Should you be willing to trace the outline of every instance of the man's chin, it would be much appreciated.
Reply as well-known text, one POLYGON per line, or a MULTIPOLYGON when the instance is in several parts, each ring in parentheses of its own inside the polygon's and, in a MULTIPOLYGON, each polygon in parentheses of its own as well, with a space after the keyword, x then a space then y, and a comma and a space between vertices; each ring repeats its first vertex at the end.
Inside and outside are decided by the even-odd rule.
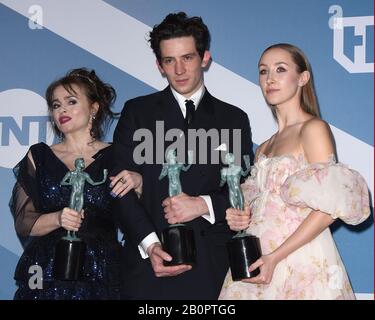
POLYGON ((192 89, 185 86, 172 86, 175 91, 184 96, 187 96, 188 97, 192 95, 193 92, 194 94, 194 90, 192 90, 192 89))

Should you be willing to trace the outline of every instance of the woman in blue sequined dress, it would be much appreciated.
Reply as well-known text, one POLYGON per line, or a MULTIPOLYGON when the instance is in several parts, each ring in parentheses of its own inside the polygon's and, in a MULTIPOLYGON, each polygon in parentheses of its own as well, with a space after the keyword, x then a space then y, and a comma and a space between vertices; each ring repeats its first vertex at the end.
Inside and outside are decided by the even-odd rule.
POLYGON ((73 170, 75 158, 83 158, 85 162, 85 171, 95 181, 103 180, 103 170, 112 168, 113 153, 112 146, 101 141, 104 126, 114 115, 110 109, 116 97, 114 89, 100 80, 93 71, 82 69, 75 69, 62 78, 52 83, 45 93, 54 131, 61 137, 61 142, 51 146, 41 143, 33 145, 14 170, 17 179, 10 204, 15 221, 16 231, 23 243, 24 251, 15 269, 15 279, 18 286, 14 299, 115 299, 119 298, 120 271, 119 258, 120 245, 117 239, 117 231, 114 213, 112 208, 114 196, 121 197, 131 189, 140 192, 142 179, 139 174, 125 170, 108 179, 102 184, 94 186, 89 184, 84 185, 84 206, 81 213, 69 208, 71 187, 60 184, 67 172, 73 170), (78 237, 85 241, 87 246, 84 269, 84 279, 80 281, 60 281, 54 279, 52 269, 56 244, 68 231, 77 231, 78 237), (35 265, 40 266, 43 273, 42 282, 39 283, 32 271, 35 265))

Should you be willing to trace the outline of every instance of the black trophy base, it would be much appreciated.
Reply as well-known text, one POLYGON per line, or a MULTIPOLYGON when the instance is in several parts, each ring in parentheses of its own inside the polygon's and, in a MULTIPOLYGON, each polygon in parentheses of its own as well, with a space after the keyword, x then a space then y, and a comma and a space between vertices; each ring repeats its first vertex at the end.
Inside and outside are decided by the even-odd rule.
POLYGON ((259 238, 249 235, 245 234, 241 236, 234 236, 227 244, 227 246, 231 271, 233 281, 239 281, 243 279, 247 279, 258 275, 260 272, 259 268, 256 269, 250 272, 249 268, 251 264, 261 257, 261 250, 259 238))
POLYGON ((194 235, 194 231, 181 224, 175 224, 177 225, 172 225, 163 231, 161 235, 161 239, 163 250, 167 252, 173 259, 170 261, 165 261, 162 263, 166 266, 172 266, 184 264, 190 265, 194 265, 196 262, 196 251, 194 235))
POLYGON ((71 281, 83 280, 83 271, 86 249, 86 243, 79 239, 70 240, 62 238, 57 244, 55 250, 54 262, 53 269, 54 278, 58 280, 71 281))

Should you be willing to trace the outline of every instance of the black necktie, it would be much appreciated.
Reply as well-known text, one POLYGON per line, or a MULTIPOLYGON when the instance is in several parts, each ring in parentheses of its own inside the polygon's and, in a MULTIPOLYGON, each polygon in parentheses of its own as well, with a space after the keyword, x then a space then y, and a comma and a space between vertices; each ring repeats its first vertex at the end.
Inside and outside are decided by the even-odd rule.
POLYGON ((185 100, 186 110, 186 115, 185 120, 187 125, 191 124, 194 118, 195 106, 193 101, 191 100, 185 100))

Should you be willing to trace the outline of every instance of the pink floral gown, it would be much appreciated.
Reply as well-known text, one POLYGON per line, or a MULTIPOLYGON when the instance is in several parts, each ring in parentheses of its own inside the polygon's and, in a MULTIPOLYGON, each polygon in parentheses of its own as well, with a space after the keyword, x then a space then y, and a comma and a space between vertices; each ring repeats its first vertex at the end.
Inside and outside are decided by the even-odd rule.
MULTIPOLYGON (((261 248, 264 255, 271 253, 283 243, 299 226, 312 210, 319 210, 340 219, 349 224, 358 224, 365 220, 370 214, 368 189, 366 183, 360 174, 344 165, 336 162, 333 156, 325 163, 308 164, 302 154, 297 160, 294 156, 285 155, 269 158, 260 153, 259 159, 252 169, 251 175, 242 186, 246 203, 251 209, 251 222, 247 232, 260 238, 261 248)), ((233 282, 229 270, 224 282, 219 298, 228 300, 239 299, 255 300, 264 299, 355 299, 346 271, 328 227, 312 241, 290 254, 287 258, 279 262, 275 269, 271 283, 267 285, 261 285, 246 283, 239 281, 233 282)))

